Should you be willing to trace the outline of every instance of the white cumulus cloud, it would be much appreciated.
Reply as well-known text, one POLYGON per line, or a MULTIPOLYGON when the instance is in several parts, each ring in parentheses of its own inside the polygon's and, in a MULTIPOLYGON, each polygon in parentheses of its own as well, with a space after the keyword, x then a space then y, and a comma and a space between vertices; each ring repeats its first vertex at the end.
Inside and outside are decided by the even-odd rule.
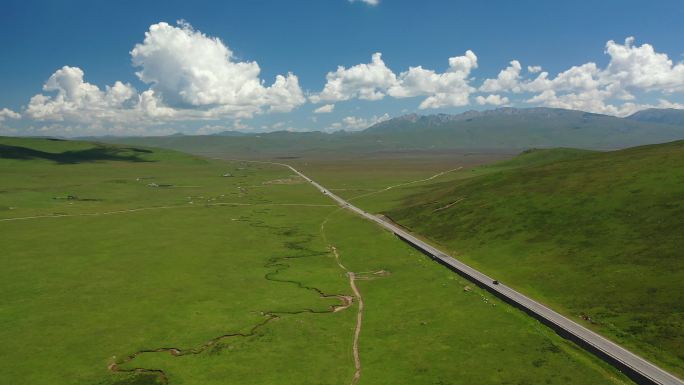
POLYGON ((542 67, 540 66, 528 66, 527 69, 529 73, 538 73, 542 71, 542 67))
POLYGON ((509 90, 513 92, 521 92, 519 85, 520 75, 522 67, 519 61, 513 60, 507 68, 501 71, 495 79, 486 79, 479 90, 483 92, 499 92, 505 90, 509 90))
POLYGON ((476 89, 469 84, 471 71, 477 67, 477 56, 470 49, 462 56, 449 57, 449 67, 443 74, 429 69, 425 69, 421 66, 411 67, 397 76, 384 62, 380 53, 373 53, 371 63, 365 64, 360 64, 347 68, 340 66, 337 71, 328 73, 325 86, 321 92, 310 97, 311 101, 315 103, 323 101, 341 101, 355 98, 369 100, 379 100, 388 95, 395 98, 403 98, 419 96, 427 96, 418 107, 422 109, 461 106, 469 104, 469 97, 476 89))
POLYGON ((524 92, 533 94, 527 99, 528 103, 561 108, 574 109, 620 116, 628 115, 640 109, 652 106, 652 104, 638 104, 636 95, 652 93, 661 95, 660 106, 670 103, 661 96, 684 92, 684 63, 674 63, 666 54, 656 52, 651 44, 634 45, 635 38, 629 37, 622 45, 611 40, 607 42, 605 52, 610 58, 608 65, 603 69, 593 62, 573 66, 559 73, 554 78, 537 66, 528 67, 528 73, 539 73, 534 79, 523 79, 520 75, 520 63, 513 60, 510 66, 500 72, 496 79, 486 79, 479 90, 486 92, 524 92))
POLYGON ((121 115, 136 109, 139 99, 136 90, 130 85, 118 81, 102 90, 97 86, 85 81, 83 71, 77 67, 64 66, 51 75, 44 85, 43 90, 55 95, 38 94, 32 97, 26 109, 26 114, 30 117, 37 120, 66 121, 93 122, 103 120, 121 120, 125 117, 121 115))
POLYGON ((218 38, 213 38, 193 29, 188 23, 180 22, 176 27, 163 22, 150 26, 142 43, 136 45, 131 52, 132 63, 141 69, 136 74, 143 82, 148 83, 166 104, 173 107, 222 107, 219 111, 233 111, 243 110, 248 113, 256 112, 266 106, 271 110, 288 112, 305 101, 296 76, 290 73, 286 75, 278 75, 271 86, 265 88, 259 76, 260 68, 256 62, 236 61, 231 50, 218 38))
POLYGON ((86 81, 84 71, 77 67, 65 66, 53 73, 43 86, 44 94, 38 94, 31 98, 25 113, 35 120, 83 123, 134 122, 143 124, 164 121, 228 118, 239 119, 266 112, 289 112, 307 101, 296 77, 291 73, 276 76, 271 86, 266 86, 260 76, 260 66, 255 62, 235 60, 232 52, 219 38, 213 38, 193 29, 189 24, 181 21, 176 27, 164 22, 151 25, 142 43, 135 45, 131 52, 133 66, 140 68, 136 74, 140 80, 149 85, 149 89, 139 93, 129 84, 118 81, 103 89, 86 81))
POLYGON ((343 129, 349 131, 356 131, 365 129, 373 125, 390 119, 390 115, 386 113, 380 116, 373 116, 370 118, 364 118, 353 116, 348 116, 342 119, 342 121, 334 123, 326 130, 328 131, 335 131, 343 129))
POLYGON ((326 84, 321 92, 310 97, 310 100, 315 103, 323 101, 342 101, 357 98, 367 100, 378 100, 383 98, 387 89, 396 83, 396 76, 385 64, 380 53, 373 53, 370 63, 355 65, 349 68, 339 66, 335 72, 329 72, 326 77, 326 84))
POLYGON ((380 0, 349 0, 350 3, 358 2, 362 2, 369 5, 373 6, 377 6, 380 2, 380 0))
POLYGON ((623 45, 610 41, 606 45, 606 52, 612 59, 602 75, 604 82, 618 84, 624 88, 635 88, 649 91, 656 90, 668 93, 684 91, 684 63, 673 64, 672 60, 665 53, 657 53, 652 45, 646 44, 639 46, 634 46, 634 37, 628 37, 623 45))
POLYGON ((470 94, 476 90, 470 84, 470 73, 478 66, 477 57, 472 51, 468 50, 463 56, 457 56, 449 58, 449 68, 443 73, 424 69, 420 66, 416 67, 410 67, 408 71, 403 72, 399 75, 397 83, 388 90, 390 95, 398 98, 418 96, 428 96, 419 105, 420 109, 464 106, 469 104, 470 94))
POLYGON ((476 102, 480 105, 491 105, 498 106, 505 105, 509 103, 509 99, 507 97, 503 97, 497 94, 491 94, 485 97, 485 96, 480 95, 476 97, 476 102))
POLYGON ((333 112, 334 108, 335 108, 335 104, 326 104, 322 106, 315 109, 313 112, 317 114, 329 113, 333 112))
POLYGON ((3 121, 8 118, 11 119, 20 119, 22 115, 12 110, 7 108, 4 108, 0 110, 0 121, 3 121))
POLYGON ((475 94, 474 102, 481 105, 507 105, 517 102, 623 116, 641 108, 653 105, 636 102, 638 98, 646 94, 660 100, 660 105, 666 102, 669 95, 684 93, 684 62, 676 63, 665 54, 657 52, 651 44, 634 45, 635 39, 630 37, 623 44, 607 41, 605 52, 610 59, 605 68, 590 62, 572 66, 552 76, 539 65, 527 66, 527 72, 523 74, 523 67, 519 60, 513 60, 494 78, 487 78, 478 86, 474 86, 473 72, 478 66, 477 56, 470 50, 463 55, 449 58, 449 66, 445 72, 438 72, 418 65, 396 75, 383 61, 380 53, 373 54, 371 63, 355 65, 349 68, 339 67, 336 72, 329 72, 323 90, 309 99, 314 102, 357 99, 376 100, 389 96, 396 98, 424 97, 418 107, 422 109, 465 106, 471 103, 471 96, 475 94), (517 100, 510 100, 506 93, 518 94, 517 100))

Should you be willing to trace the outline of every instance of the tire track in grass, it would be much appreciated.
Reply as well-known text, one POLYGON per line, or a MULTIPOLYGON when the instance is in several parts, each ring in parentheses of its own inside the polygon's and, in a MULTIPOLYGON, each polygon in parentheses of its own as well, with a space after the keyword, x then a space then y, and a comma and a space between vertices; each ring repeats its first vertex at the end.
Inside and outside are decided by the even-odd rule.
POLYGON ((460 166, 459 167, 452 169, 440 172, 431 176, 427 178, 416 180, 406 182, 394 185, 389 186, 382 189, 359 195, 347 199, 347 201, 352 201, 361 198, 377 194, 391 190, 396 188, 429 181, 451 172, 460 170, 464 167, 460 166))

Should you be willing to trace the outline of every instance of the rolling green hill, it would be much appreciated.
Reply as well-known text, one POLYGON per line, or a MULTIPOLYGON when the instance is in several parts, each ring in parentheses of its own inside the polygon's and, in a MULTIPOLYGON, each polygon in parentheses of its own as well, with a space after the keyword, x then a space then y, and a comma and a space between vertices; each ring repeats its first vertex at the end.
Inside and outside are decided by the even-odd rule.
POLYGON ((610 152, 599 152, 559 149, 529 151, 512 160, 482 168, 471 177, 435 184, 405 199, 401 205, 385 212, 395 221, 443 245, 466 262, 543 302, 672 370, 680 375, 684 373, 684 219, 684 140, 665 144, 645 146, 610 152))

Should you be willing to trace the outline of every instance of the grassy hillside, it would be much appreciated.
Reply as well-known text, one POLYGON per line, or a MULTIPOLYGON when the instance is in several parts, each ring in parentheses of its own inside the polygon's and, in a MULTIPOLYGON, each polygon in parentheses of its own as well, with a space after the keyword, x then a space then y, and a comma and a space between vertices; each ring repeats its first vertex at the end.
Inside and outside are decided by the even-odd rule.
POLYGON ((523 291, 681 375, 684 367, 684 219, 684 141, 599 153, 563 149, 529 151, 512 160, 473 171, 472 175, 424 188, 387 212, 390 217, 414 231, 444 245, 460 258, 504 282, 523 291))
POLYGON ((285 168, 266 164, 209 160, 171 151, 51 140, 0 138, 0 287, 0 384, 144 385, 159 384, 349 384, 356 370, 352 352, 361 299, 364 303, 359 349, 362 368, 360 384, 459 384, 543 383, 628 384, 622 375, 528 317, 439 266, 373 224, 336 208, 326 197, 285 168), (353 292, 350 276, 360 291, 360 297, 353 292))

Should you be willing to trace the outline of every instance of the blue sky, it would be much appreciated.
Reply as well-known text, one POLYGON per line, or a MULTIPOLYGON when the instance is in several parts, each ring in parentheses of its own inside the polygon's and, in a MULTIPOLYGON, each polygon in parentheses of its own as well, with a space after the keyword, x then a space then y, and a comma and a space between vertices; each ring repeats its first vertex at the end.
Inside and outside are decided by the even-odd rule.
POLYGON ((517 107, 542 106, 573 108, 622 116, 649 106, 683 108, 684 99, 684 22, 684 4, 680 1, 580 1, 566 2, 532 1, 434 1, 380 0, 376 3, 342 0, 280 1, 4 1, 0 15, 0 44, 3 54, 0 63, 0 133, 14 135, 140 135, 176 132, 207 133, 229 129, 261 131, 278 129, 307 130, 361 129, 376 121, 407 113, 450 113, 508 105, 517 107), (328 113, 313 113, 323 105, 328 113), (160 22, 168 23, 150 32, 160 22), (374 63, 370 56, 381 53, 374 63))

